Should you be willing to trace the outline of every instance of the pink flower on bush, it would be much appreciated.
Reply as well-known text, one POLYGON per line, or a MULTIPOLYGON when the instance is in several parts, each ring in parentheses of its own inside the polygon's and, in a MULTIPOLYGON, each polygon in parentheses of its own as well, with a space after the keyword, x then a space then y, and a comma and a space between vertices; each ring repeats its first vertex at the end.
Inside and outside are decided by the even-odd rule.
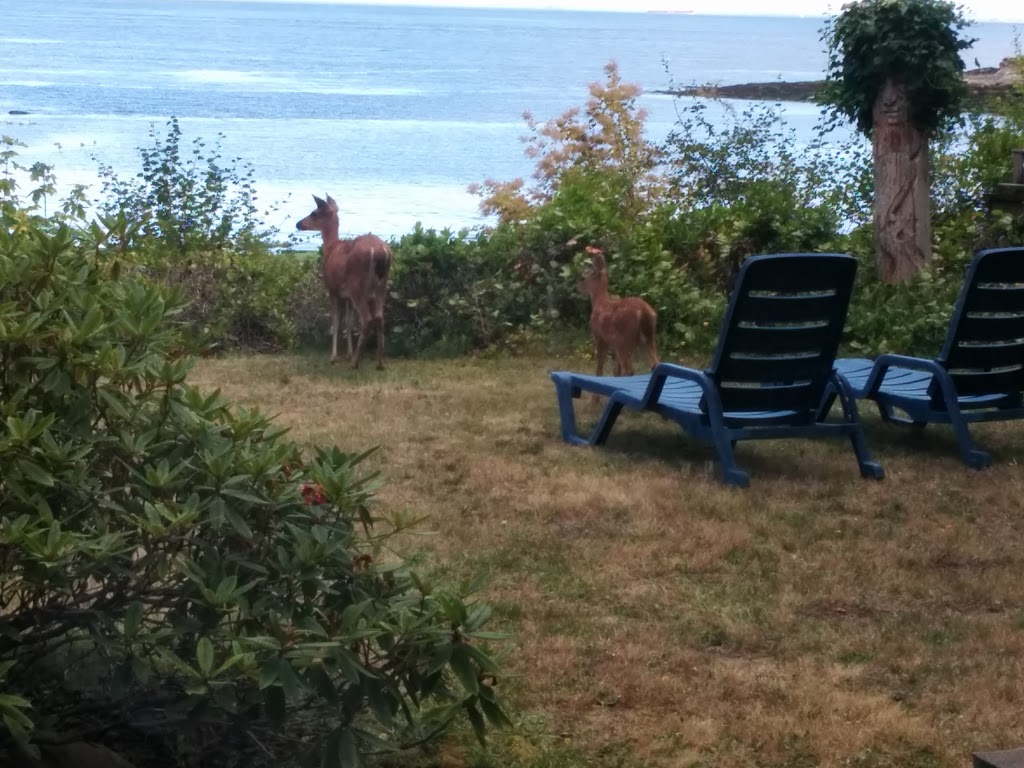
POLYGON ((323 487, 317 483, 306 483, 302 485, 301 490, 305 505, 314 505, 325 504, 327 500, 323 487))

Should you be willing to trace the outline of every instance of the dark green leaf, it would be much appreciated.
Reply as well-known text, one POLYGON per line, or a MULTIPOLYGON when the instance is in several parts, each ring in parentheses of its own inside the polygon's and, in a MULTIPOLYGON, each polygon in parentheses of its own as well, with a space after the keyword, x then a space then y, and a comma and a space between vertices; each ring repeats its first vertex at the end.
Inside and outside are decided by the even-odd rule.
POLYGON ((204 636, 198 641, 196 651, 196 659, 200 670, 206 678, 208 677, 213 669, 215 658, 215 651, 212 643, 209 638, 204 636))
POLYGON ((276 685, 272 685, 263 690, 265 708, 267 716, 271 723, 278 727, 284 724, 286 716, 286 697, 281 687, 276 685))
POLYGON ((478 671, 468 651, 463 644, 454 644, 452 650, 450 665, 460 682, 467 692, 471 694, 476 694, 479 688, 478 671))
POLYGON ((469 719, 475 735, 482 747, 486 745, 486 725, 483 716, 473 703, 467 703, 465 707, 468 718, 469 719))

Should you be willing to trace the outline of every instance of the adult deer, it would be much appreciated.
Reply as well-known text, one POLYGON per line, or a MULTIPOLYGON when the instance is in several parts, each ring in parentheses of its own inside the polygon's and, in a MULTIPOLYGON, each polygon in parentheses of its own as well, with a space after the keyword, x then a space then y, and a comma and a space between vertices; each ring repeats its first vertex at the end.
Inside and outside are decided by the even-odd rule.
POLYGON ((371 234, 362 235, 352 239, 340 239, 337 203, 328 195, 325 201, 315 195, 316 208, 296 225, 297 230, 321 232, 323 242, 322 275, 331 301, 332 339, 331 363, 338 360, 338 337, 343 305, 345 310, 348 357, 354 368, 358 368, 364 344, 371 324, 376 325, 378 370, 383 370, 384 330, 384 305, 387 293, 387 279, 393 258, 390 248, 379 238, 371 234), (359 337, 353 354, 351 312, 352 308, 358 316, 360 325, 359 337))
POLYGON ((591 257, 591 266, 577 285, 577 290, 590 296, 592 304, 590 323, 597 350, 597 375, 602 375, 609 348, 615 355, 614 375, 633 375, 632 355, 636 347, 643 343, 652 369, 659 363, 656 346, 657 312, 647 302, 638 297, 613 298, 609 293, 606 262, 600 249, 589 245, 585 250, 591 257))

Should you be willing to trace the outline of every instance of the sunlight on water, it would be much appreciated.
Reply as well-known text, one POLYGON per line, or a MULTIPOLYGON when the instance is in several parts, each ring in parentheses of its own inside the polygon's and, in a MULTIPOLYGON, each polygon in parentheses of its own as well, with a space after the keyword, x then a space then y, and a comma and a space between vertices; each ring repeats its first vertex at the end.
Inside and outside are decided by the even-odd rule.
POLYGON ((58 44, 63 42, 59 40, 43 38, 17 37, 4 37, 0 39, 0 44, 33 45, 43 45, 58 44))
POLYGON ((254 90, 287 93, 311 93, 370 96, 407 96, 422 93, 421 89, 394 86, 389 87, 381 86, 338 85, 324 82, 311 82, 299 77, 284 77, 256 71, 209 70, 186 70, 168 73, 172 77, 193 83, 213 85, 238 86, 245 90, 254 90))

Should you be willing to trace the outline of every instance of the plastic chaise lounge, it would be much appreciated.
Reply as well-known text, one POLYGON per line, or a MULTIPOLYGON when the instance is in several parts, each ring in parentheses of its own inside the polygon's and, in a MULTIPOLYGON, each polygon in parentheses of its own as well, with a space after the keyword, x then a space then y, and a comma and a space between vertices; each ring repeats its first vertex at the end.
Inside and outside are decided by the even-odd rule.
POLYGON ((713 445, 726 484, 747 487, 750 477, 736 465, 733 448, 739 440, 840 435, 851 439, 862 476, 882 479, 884 469, 871 459, 854 399, 846 394, 845 383, 834 376, 832 368, 847 313, 856 267, 855 258, 841 254, 781 254, 751 257, 741 269, 724 318, 719 343, 710 367, 702 371, 662 362, 650 374, 633 376, 596 376, 565 372, 552 372, 560 411, 562 435, 566 441, 579 445, 603 445, 623 408, 650 411, 677 422, 686 432, 713 445), (584 392, 607 396, 607 405, 589 437, 577 434, 573 401, 584 392), (842 399, 844 420, 828 422, 817 414, 828 387, 842 399))
MULTIPOLYGON (((1024 387, 1024 247, 985 250, 977 253, 968 267, 940 355, 932 360, 887 353, 874 360, 853 358, 837 359, 836 368, 856 398, 874 400, 884 421, 915 425, 921 429, 929 423, 951 424, 962 459, 969 467, 982 468, 991 464, 991 455, 975 446, 967 426, 972 422, 1021 419, 1024 415, 1021 392, 1024 387)), ((828 406, 836 393, 829 393, 824 405, 828 406)))

